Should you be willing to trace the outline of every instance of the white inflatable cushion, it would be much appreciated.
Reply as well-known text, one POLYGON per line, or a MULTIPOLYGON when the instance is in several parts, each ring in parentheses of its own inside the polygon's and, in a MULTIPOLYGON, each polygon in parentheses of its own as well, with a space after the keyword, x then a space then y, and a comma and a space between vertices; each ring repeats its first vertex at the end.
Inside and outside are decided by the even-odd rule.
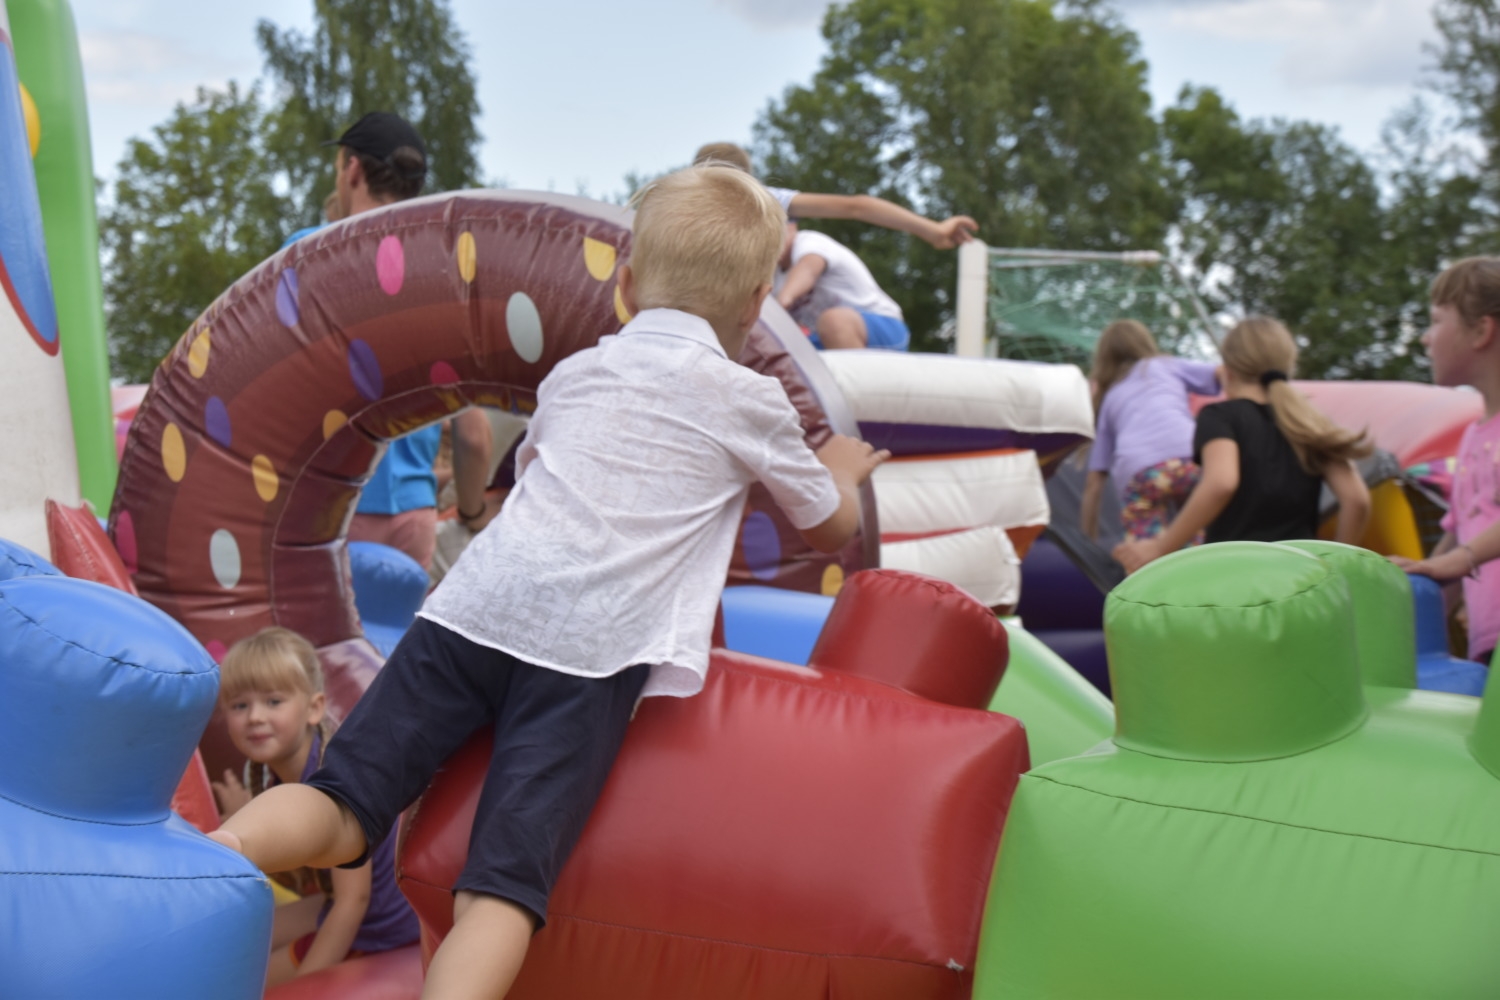
POLYGON ((906 541, 881 544, 881 567, 907 570, 939 578, 962 588, 989 608, 1012 607, 1018 603, 1020 595, 1020 560, 1003 528, 986 526, 966 531, 906 541))
POLYGON ((985 526, 1013 528, 1048 524, 1051 510, 1035 452, 1024 450, 892 459, 878 468, 872 477, 882 535, 919 535, 985 526))

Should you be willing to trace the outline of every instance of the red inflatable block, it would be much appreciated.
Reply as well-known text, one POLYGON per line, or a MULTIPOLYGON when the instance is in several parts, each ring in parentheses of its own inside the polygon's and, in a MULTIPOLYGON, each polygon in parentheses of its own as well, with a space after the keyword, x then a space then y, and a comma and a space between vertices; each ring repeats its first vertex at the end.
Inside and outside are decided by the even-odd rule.
POLYGON ((987 708, 1008 664, 1008 638, 995 614, 962 589, 941 580, 899 570, 865 570, 851 576, 840 591, 808 662, 815 669, 843 672, 882 681, 934 701, 970 708, 987 708))
MULTIPOLYGON (((613 1000, 960 998, 968 996, 985 893, 1010 797, 1029 759, 1020 723, 1006 716, 937 704, 873 681, 715 651, 706 689, 690 699, 656 698, 643 702, 597 808, 554 893, 548 925, 536 938, 511 1000, 609 997, 613 1000)), ((451 885, 461 868, 489 751, 488 733, 454 756, 408 819, 398 871, 405 892, 429 931, 438 938, 451 927, 451 885)))
POLYGON ((48 498, 44 507, 52 562, 64 575, 107 585, 134 595, 137 591, 128 571, 114 545, 102 528, 93 512, 87 505, 78 508, 68 507, 48 498))
POLYGON ((196 750, 172 798, 171 809, 180 816, 205 834, 217 829, 221 823, 210 781, 201 753, 196 750))
POLYGON ((347 960, 331 967, 304 975, 267 991, 265 1000, 419 1000, 423 983, 422 959, 418 946, 412 945, 387 952, 347 960))

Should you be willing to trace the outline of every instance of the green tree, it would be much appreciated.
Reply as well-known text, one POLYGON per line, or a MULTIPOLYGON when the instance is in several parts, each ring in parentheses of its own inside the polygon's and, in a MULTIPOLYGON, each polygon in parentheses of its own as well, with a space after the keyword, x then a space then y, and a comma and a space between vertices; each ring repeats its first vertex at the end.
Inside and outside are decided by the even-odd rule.
POLYGON ((255 87, 244 93, 232 82, 225 91, 199 90, 194 103, 178 104, 168 121, 154 128, 150 140, 132 139, 117 169, 112 201, 101 218, 101 247, 105 262, 105 294, 113 373, 130 381, 147 381, 163 356, 206 306, 235 280, 279 247, 284 234, 287 205, 264 166, 267 160, 263 126, 264 111, 255 87))
MULTIPOLYGON (((807 191, 878 194, 934 217, 968 213, 979 221, 981 237, 993 245, 1117 249, 1160 246, 1175 212, 1162 164, 1138 40, 1105 6, 1093 0, 856 0, 829 10, 822 28, 830 48, 810 86, 789 88, 756 122, 754 151, 763 175, 770 182, 807 191)), ((935 332, 950 312, 956 259, 907 237, 851 224, 818 225, 863 256, 882 285, 902 303, 918 348, 944 349, 935 332)))
POLYGON ((314 0, 314 25, 311 36, 261 20, 256 33, 280 105, 273 118, 269 147, 286 177, 299 218, 291 221, 309 224, 320 221, 323 201, 332 188, 330 153, 319 143, 336 137, 365 112, 384 109, 411 120, 428 146, 430 168, 428 192, 480 186, 477 119, 479 109, 467 43, 455 25, 446 0, 314 0))

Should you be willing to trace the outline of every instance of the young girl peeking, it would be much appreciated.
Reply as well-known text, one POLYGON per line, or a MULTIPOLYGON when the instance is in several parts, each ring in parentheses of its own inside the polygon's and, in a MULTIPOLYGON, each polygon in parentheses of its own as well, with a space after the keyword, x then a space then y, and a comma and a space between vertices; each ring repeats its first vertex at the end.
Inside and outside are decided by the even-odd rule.
MULTIPOLYGON (((221 665, 220 703, 233 744, 247 759, 243 783, 229 770, 214 787, 226 818, 265 789, 284 782, 300 783, 318 769, 330 729, 326 720, 322 673, 314 648, 304 638, 284 628, 268 628, 232 646, 221 665)), ((354 869, 304 870, 290 887, 305 894, 302 899, 275 909, 267 988, 303 974, 333 965, 348 957, 382 951, 417 941, 418 922, 394 881, 394 834, 381 844, 366 864, 354 869)))
POLYGON ((1121 543, 1113 552, 1128 573, 1185 545, 1205 528, 1207 542, 1235 540, 1276 541, 1316 537, 1321 487, 1326 482, 1339 502, 1336 540, 1353 545, 1362 537, 1370 506, 1368 491, 1352 460, 1372 452, 1364 436, 1337 427, 1289 384, 1298 351, 1289 330, 1273 318, 1253 317, 1236 324, 1222 343, 1220 376, 1227 400, 1204 407, 1198 417, 1194 439, 1195 457, 1203 469, 1200 482, 1175 520, 1157 538, 1121 543))
POLYGON ((1149 330, 1138 321, 1120 320, 1107 325, 1097 342, 1091 371, 1097 427, 1081 504, 1081 528, 1088 538, 1096 537, 1100 503, 1106 478, 1111 479, 1120 498, 1122 527, 1130 540, 1150 539, 1159 535, 1199 481, 1200 469, 1192 459, 1194 426, 1187 394, 1217 395, 1220 389, 1213 362, 1197 362, 1163 355, 1149 330))

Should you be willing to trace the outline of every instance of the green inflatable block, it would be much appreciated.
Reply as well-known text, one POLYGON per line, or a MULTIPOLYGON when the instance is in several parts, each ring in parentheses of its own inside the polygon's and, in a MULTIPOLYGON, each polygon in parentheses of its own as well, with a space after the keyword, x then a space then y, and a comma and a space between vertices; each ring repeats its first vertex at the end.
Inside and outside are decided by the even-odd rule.
POLYGON ((1370 550, 1329 541, 1309 540, 1279 543, 1317 556, 1345 580, 1350 590, 1356 626, 1356 647, 1364 684, 1411 689, 1416 687, 1416 649, 1415 616, 1410 582, 1406 574, 1387 559, 1370 550))
POLYGON ((1018 718, 1025 726, 1032 766, 1080 754, 1110 738, 1114 729, 1114 711, 1110 701, 1042 641, 1012 621, 1004 621, 1009 641, 1009 664, 988 709, 1018 718))
POLYGON ((1175 554, 1130 577, 1110 596, 1105 615, 1120 734, 1113 743, 1035 768, 1022 778, 1006 825, 981 932, 974 991, 975 998, 1306 998, 1485 997, 1500 994, 1500 780, 1478 758, 1500 748, 1499 710, 1460 695, 1359 685, 1350 586, 1328 562, 1284 546, 1224 543, 1175 554))

